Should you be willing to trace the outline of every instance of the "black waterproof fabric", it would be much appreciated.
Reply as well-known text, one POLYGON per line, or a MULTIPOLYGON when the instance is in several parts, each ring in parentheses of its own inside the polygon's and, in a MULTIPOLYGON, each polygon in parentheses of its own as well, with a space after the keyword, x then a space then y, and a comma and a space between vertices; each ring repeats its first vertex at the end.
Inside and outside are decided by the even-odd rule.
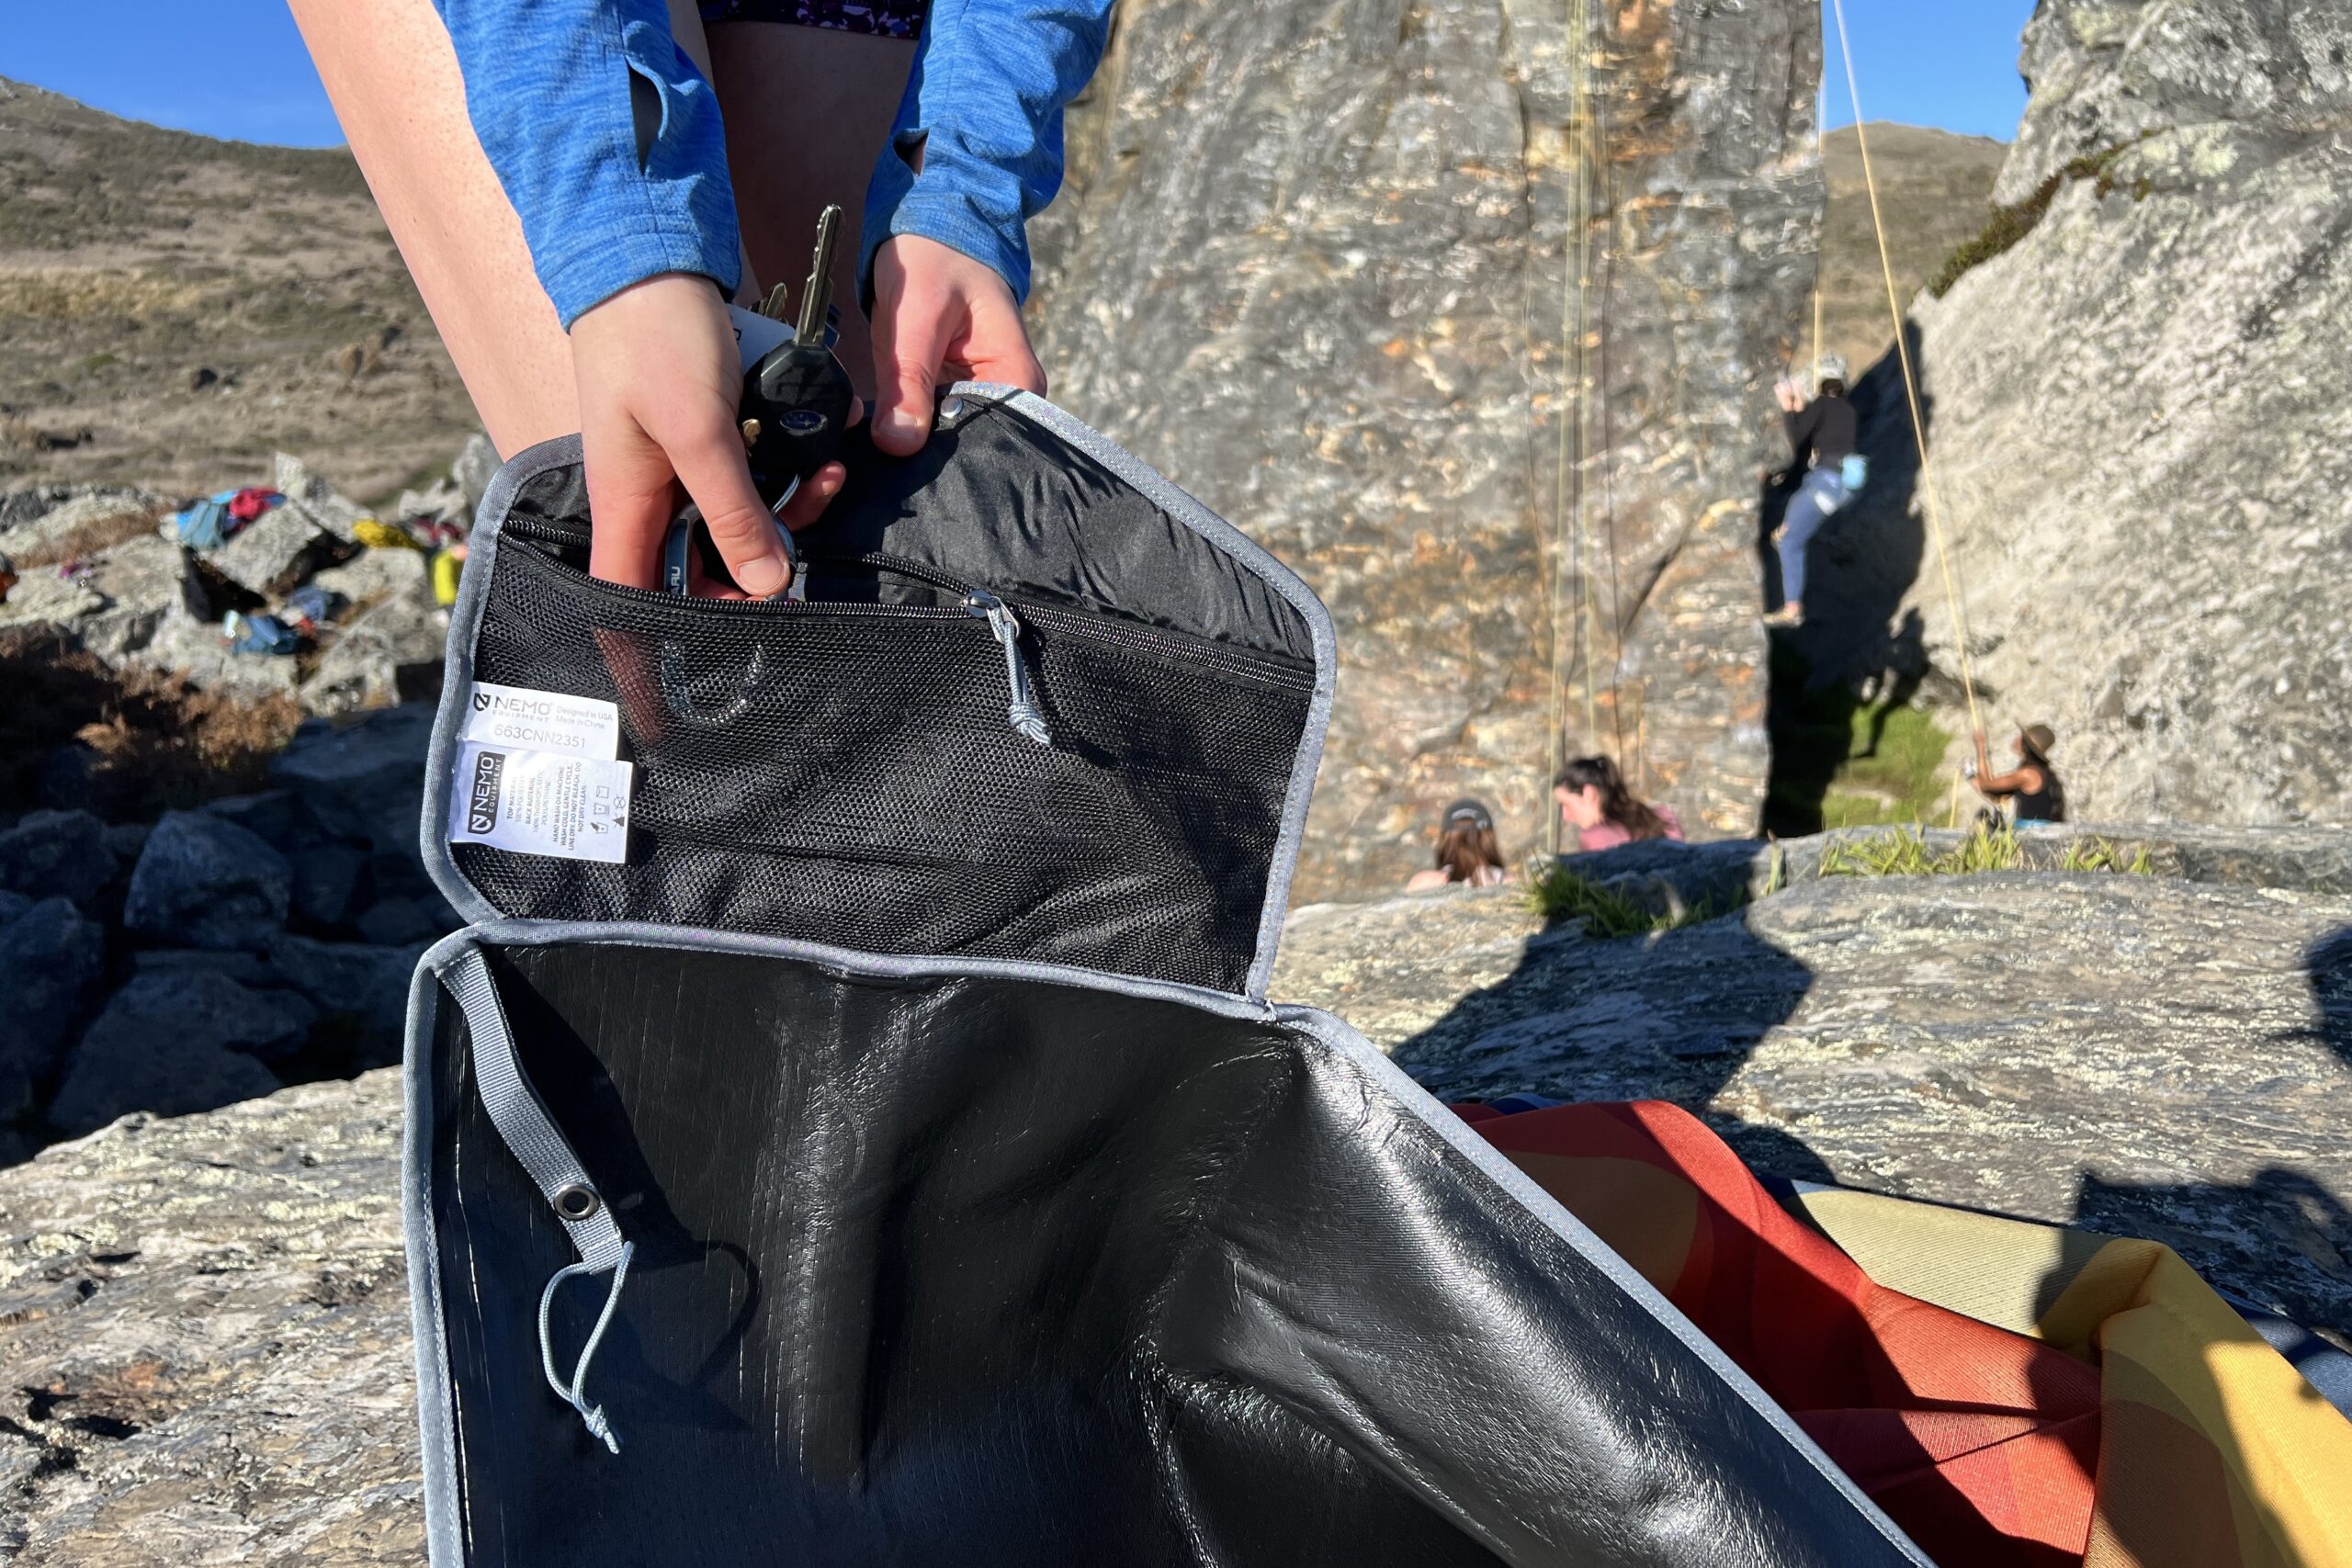
POLYGON ((1014 411, 968 399, 969 412, 912 463, 855 457, 854 482, 802 543, 811 558, 808 604, 690 600, 595 581, 585 573, 588 531, 576 463, 555 466, 524 482, 501 523, 470 658, 475 679, 616 702, 636 777, 628 864, 552 858, 476 844, 452 846, 455 868, 501 914, 536 919, 643 920, 786 936, 875 952, 1025 957, 1236 991, 1247 989, 1317 686, 1311 626, 1277 591, 1080 449, 1014 411), (1002 598, 1018 620, 1023 678, 1050 738, 1042 745, 1010 723, 1011 679, 998 637, 964 603, 975 588, 1002 598))
MULTIPOLYGON (((1295 1025, 1030 978, 861 978, 799 958, 572 940, 492 951, 492 968, 528 1074, 639 1254, 588 1382, 625 1446, 609 1456, 543 1384, 532 1307, 571 1247, 488 1123, 470 1082, 463 1020, 446 1006, 416 1069, 426 1089, 437 1323, 420 1359, 450 1403, 465 1568, 772 1564, 1089 1564, 1379 1568, 1391 1564, 1879 1564, 1906 1558, 1705 1359, 1397 1096, 1385 1066, 1295 1025)), ((573 1281, 554 1317, 566 1370, 605 1294, 603 1279, 573 1281)))
MULTIPOLYGON (((1156 502, 1044 424, 1012 408, 978 397, 967 397, 962 417, 941 427, 912 459, 882 456, 855 430, 840 453, 849 477, 819 525, 797 536, 803 548, 816 555, 855 555, 882 551, 929 565, 965 581, 1017 585, 1035 599, 1309 662, 1315 652, 1307 619, 1260 578, 1180 523, 1156 502)), ((579 469, 572 465, 542 472, 520 487, 511 514, 518 523, 581 527, 589 514, 579 469)))
POLYGON ((425 825, 428 862, 477 925, 427 954, 410 1039, 409 1220, 433 1568, 865 1568, 869 1565, 1371 1568, 1462 1564, 1849 1568, 1917 1561, 1792 1427, 1634 1275, 1340 1023, 1251 1000, 1262 987, 1329 694, 1329 621, 1287 572, 1143 468, 1038 400, 963 396, 920 460, 851 451, 852 484, 808 536, 810 604, 688 602, 591 581, 576 445, 524 454, 494 483, 457 618, 425 825), (446 844, 450 771, 470 679, 612 700, 636 776, 626 866, 446 844), (631 1258, 582 1395, 620 1436, 613 1455, 541 1371, 540 1293, 561 1274, 548 1353, 569 1378, 625 1255, 631 1258), (975 591, 1013 607, 1018 633, 968 612, 975 591), (1001 630, 1035 711, 1023 734, 1001 630), (465 1009, 485 1028, 480 1082, 465 1009))

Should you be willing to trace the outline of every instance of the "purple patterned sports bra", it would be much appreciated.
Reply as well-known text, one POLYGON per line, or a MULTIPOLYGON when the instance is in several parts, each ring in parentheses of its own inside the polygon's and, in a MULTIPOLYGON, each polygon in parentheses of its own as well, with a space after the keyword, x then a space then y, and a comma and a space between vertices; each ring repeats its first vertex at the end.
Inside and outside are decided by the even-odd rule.
POLYGON ((700 12, 704 22, 752 21, 784 23, 912 40, 920 37, 930 0, 701 0, 700 12))

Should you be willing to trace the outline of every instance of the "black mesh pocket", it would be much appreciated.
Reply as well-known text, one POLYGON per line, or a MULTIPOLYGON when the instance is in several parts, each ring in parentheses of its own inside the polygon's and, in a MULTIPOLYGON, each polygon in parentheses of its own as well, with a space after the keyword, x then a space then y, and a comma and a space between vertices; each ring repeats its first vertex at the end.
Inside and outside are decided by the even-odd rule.
POLYGON ((645 921, 768 932, 873 952, 1020 956, 1241 990, 1251 963, 1291 773, 1312 699, 1312 671, 1301 661, 1014 600, 1023 673, 1051 739, 1041 745, 1013 728, 1005 654, 989 622, 955 603, 728 603, 665 597, 591 581, 561 545, 524 534, 502 539, 474 653, 478 679, 615 701, 637 775, 626 866, 529 855, 471 843, 451 846, 458 869, 502 912, 525 918, 645 921))

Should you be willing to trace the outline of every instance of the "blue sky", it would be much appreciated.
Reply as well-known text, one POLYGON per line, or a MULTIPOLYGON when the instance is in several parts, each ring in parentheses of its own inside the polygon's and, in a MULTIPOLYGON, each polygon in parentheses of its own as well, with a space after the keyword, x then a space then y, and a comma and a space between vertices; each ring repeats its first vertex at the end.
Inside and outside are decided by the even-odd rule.
MULTIPOLYGON (((0 50, 0 75, 30 81, 122 115, 222 137, 300 145, 337 144, 341 135, 282 0, 107 0, 103 6, 55 4, 13 6, 0 50)), ((1844 0, 1867 116, 2006 139, 2012 134, 2025 100, 2016 69, 2018 37, 2035 0, 1844 0)), ((1850 124, 1852 117, 1833 46, 1830 125, 1850 124)))
MULTIPOLYGON (((2035 8, 2035 0, 1843 0, 1864 114, 1871 120, 1890 120, 2010 140, 2025 107, 2026 93, 2018 71, 2020 35, 2035 8)), ((1829 51, 1829 127, 1851 124, 1854 117, 1827 0, 1823 0, 1829 51)))

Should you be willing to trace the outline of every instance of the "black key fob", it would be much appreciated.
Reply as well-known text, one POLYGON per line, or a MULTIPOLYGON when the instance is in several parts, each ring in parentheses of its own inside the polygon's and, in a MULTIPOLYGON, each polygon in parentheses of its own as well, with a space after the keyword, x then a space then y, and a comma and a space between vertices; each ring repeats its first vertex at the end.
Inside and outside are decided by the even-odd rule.
POLYGON ((830 345, 834 334, 829 328, 815 334, 811 344, 787 343, 772 351, 746 376, 741 410, 752 469, 764 494, 781 498, 839 455, 855 401, 854 387, 830 345))

